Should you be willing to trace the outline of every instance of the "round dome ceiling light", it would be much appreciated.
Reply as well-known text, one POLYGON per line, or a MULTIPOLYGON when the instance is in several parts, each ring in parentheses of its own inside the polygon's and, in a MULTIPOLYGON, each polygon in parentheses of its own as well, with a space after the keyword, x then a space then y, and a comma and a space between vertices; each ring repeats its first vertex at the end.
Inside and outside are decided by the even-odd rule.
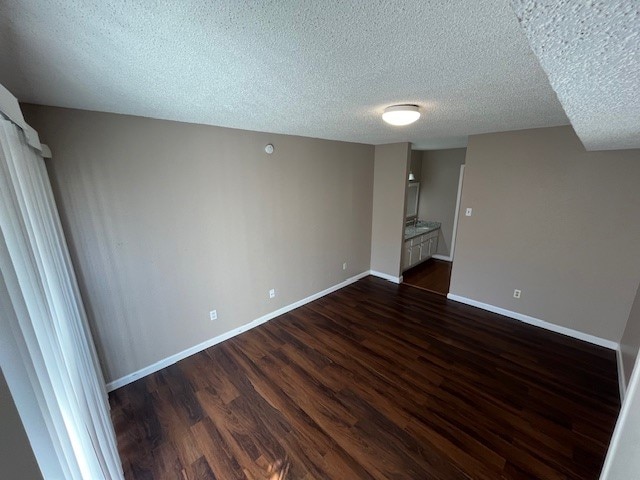
POLYGON ((385 122, 395 126, 404 126, 416 122, 420 117, 419 107, 416 105, 393 105, 385 108, 382 118, 385 122))

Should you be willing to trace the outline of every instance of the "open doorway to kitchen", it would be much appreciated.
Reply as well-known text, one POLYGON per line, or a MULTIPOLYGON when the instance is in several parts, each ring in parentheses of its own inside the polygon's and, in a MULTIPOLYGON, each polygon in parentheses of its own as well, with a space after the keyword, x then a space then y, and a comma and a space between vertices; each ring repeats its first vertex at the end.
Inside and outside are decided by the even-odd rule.
POLYGON ((448 295, 455 248, 455 242, 466 152, 466 148, 441 150, 412 150, 410 171, 408 181, 403 254, 403 283, 409 285, 443 295, 448 295))

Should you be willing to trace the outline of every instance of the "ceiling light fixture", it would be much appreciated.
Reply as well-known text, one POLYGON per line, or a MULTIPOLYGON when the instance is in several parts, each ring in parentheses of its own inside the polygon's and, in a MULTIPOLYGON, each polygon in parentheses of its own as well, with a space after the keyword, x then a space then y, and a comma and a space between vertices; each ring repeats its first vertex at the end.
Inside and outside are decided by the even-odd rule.
POLYGON ((408 125, 418 120, 420 117, 419 107, 416 105, 393 105, 385 108, 382 118, 385 122, 395 126, 403 126, 408 125))

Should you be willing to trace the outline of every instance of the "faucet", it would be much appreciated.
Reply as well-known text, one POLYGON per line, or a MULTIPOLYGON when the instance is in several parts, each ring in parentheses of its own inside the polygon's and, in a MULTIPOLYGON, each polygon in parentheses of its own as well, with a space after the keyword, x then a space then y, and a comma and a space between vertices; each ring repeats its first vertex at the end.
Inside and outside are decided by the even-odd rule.
POLYGON ((413 226, 413 228, 416 228, 419 221, 417 217, 414 218, 409 220, 406 220, 405 223, 405 227, 409 227, 413 226))

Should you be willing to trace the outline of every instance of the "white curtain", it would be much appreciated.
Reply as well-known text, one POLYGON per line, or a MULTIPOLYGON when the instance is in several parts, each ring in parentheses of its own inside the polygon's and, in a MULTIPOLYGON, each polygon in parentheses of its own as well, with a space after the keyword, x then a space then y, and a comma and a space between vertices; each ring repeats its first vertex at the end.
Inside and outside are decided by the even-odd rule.
POLYGON ((20 336, 27 349, 30 379, 35 391, 40 392, 38 400, 50 433, 56 444, 56 452, 66 480, 123 479, 122 469, 117 451, 104 380, 100 368, 54 201, 43 158, 29 143, 22 129, 0 114, 0 228, 6 247, 0 250, 0 265, 12 305, 2 305, 2 310, 13 308, 17 314, 11 327, 14 335, 20 336))

